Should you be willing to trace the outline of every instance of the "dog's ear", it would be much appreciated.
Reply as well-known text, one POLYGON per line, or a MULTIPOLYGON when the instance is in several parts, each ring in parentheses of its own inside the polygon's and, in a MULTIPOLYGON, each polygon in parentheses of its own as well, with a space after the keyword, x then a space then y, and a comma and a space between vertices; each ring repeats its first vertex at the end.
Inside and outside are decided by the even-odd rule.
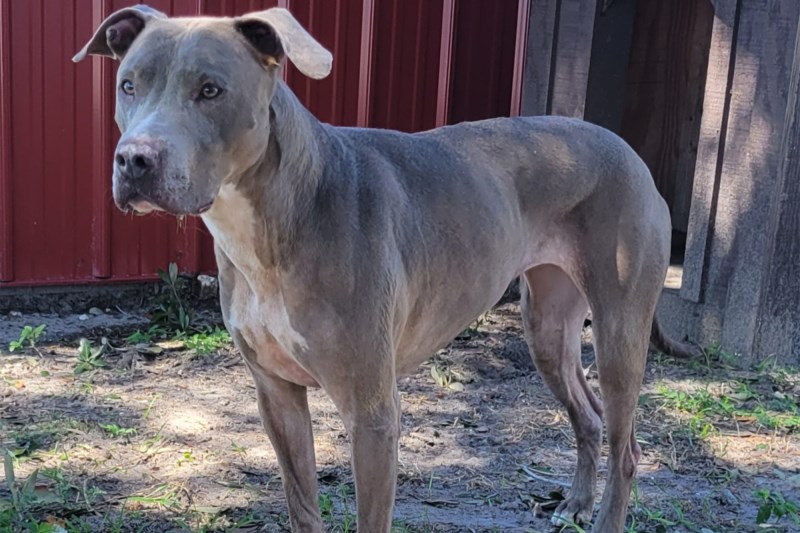
POLYGON ((322 79, 330 73, 332 64, 332 55, 302 27, 288 10, 281 8, 273 8, 268 10, 249 14, 234 20, 235 27, 259 53, 266 65, 279 65, 286 55, 302 73, 313 79, 322 79))
POLYGON ((166 18, 166 15, 146 5, 140 5, 122 9, 112 14, 103 21, 87 44, 73 58, 74 63, 82 60, 88 55, 97 55, 110 57, 116 59, 122 59, 136 38, 150 20, 158 18, 166 18))

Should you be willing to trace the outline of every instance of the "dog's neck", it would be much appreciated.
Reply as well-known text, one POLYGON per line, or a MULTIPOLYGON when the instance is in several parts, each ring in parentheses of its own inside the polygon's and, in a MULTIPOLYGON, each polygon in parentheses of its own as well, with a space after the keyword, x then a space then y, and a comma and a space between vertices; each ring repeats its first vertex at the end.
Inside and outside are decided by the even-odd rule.
MULTIPOLYGON (((218 245, 229 255, 235 255, 233 243, 246 237, 242 233, 242 225, 253 225, 252 248, 247 251, 252 257, 254 251, 261 268, 275 269, 286 263, 296 243, 296 237, 302 226, 312 220, 311 211, 324 175, 323 162, 332 142, 330 128, 322 124, 307 111, 283 82, 279 82, 270 107, 270 133, 266 148, 260 158, 251 166, 224 184, 212 209, 203 217, 213 234, 218 245)), ((242 271, 246 258, 229 257, 242 271)))
POLYGON ((299 199, 303 198, 307 200, 319 184, 323 174, 324 151, 328 144, 329 128, 324 127, 300 102, 288 87, 281 80, 278 84, 270 106, 270 137, 266 155, 259 170, 260 180, 267 181, 285 193, 292 192, 299 199))

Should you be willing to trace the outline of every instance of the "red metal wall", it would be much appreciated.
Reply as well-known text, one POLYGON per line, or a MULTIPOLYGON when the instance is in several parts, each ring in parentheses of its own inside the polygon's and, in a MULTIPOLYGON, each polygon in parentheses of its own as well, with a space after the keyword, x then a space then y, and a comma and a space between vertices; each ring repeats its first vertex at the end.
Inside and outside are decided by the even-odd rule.
POLYGON ((513 74, 515 59, 515 49, 518 2, 499 1, 489 2, 481 0, 460 0, 456 5, 453 44, 454 51, 451 68, 451 88, 447 121, 453 123, 497 116, 508 116, 510 112, 513 74))
POLYGON ((439 64, 444 0, 378 0, 376 7, 375 22, 374 45, 375 61, 372 68, 373 78, 369 114, 370 126, 397 129, 404 131, 420 131, 435 127, 439 71, 439 64))
MULTIPOLYGON (((139 2, 131 0, 0 0, 0 287, 126 281, 152 279, 156 270, 175 260, 187 272, 209 272, 215 269, 210 236, 199 219, 189 219, 182 228, 169 216, 136 217, 118 212, 111 199, 111 162, 118 135, 113 119, 115 62, 96 58, 74 66, 70 59, 110 12, 139 2)), ((318 119, 336 124, 382 127, 414 132, 447 123, 516 113, 513 92, 520 85, 520 40, 525 38, 528 0, 148 0, 149 5, 173 15, 213 14, 231 16, 280 5, 288 8, 335 55, 332 75, 323 81, 308 80, 290 66, 285 74, 288 83, 318 119)))

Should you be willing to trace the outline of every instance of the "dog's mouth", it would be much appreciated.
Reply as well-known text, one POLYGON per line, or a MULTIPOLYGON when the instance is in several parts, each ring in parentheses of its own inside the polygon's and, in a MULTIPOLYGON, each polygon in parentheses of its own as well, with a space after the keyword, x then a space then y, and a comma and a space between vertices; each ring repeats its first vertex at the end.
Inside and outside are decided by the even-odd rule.
POLYGON ((132 199, 128 201, 128 208, 138 215, 145 215, 150 213, 154 211, 164 211, 159 206, 147 199, 141 196, 139 196, 132 199))
POLYGON ((202 206, 193 213, 195 215, 201 215, 209 211, 213 205, 214 201, 212 201, 202 206))
POLYGON ((161 211, 176 216, 182 217, 188 215, 195 216, 199 216, 210 210, 214 202, 212 201, 202 205, 198 208, 193 210, 175 209, 164 206, 141 194, 138 194, 129 200, 125 210, 130 210, 139 215, 146 215, 156 211, 161 211))

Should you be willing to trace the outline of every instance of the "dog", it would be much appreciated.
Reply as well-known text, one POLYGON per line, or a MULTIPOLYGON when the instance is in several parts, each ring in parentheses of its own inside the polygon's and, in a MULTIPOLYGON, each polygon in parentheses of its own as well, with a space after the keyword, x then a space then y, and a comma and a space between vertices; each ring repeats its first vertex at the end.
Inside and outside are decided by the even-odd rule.
POLYGON ((281 81, 281 68, 287 59, 311 79, 329 75, 333 57, 286 10, 276 8, 235 18, 170 18, 144 5, 112 13, 73 61, 95 54, 119 60, 115 118, 122 134, 114 155, 113 196, 119 209, 200 216, 214 237, 223 319, 255 380, 260 414, 280 464, 292 530, 321 532, 312 428, 306 394, 308 387, 322 387, 334 402, 351 437, 359 532, 389 532, 395 495, 400 413, 397 380, 447 343, 502 296, 509 283, 519 276, 525 337, 538 372, 566 408, 576 436, 578 459, 572 488, 553 516, 553 524, 591 521, 605 410, 609 446, 608 479, 593 529, 600 532, 622 532, 640 449, 635 437, 634 417, 650 340, 670 354, 690 355, 690 348, 665 336, 654 315, 668 265, 671 233, 670 213, 642 159, 615 134, 580 120, 555 117, 504 118, 454 125, 414 134, 375 129, 334 127, 317 121, 281 81), (602 405, 587 384, 579 361, 581 328, 591 310, 602 405))

